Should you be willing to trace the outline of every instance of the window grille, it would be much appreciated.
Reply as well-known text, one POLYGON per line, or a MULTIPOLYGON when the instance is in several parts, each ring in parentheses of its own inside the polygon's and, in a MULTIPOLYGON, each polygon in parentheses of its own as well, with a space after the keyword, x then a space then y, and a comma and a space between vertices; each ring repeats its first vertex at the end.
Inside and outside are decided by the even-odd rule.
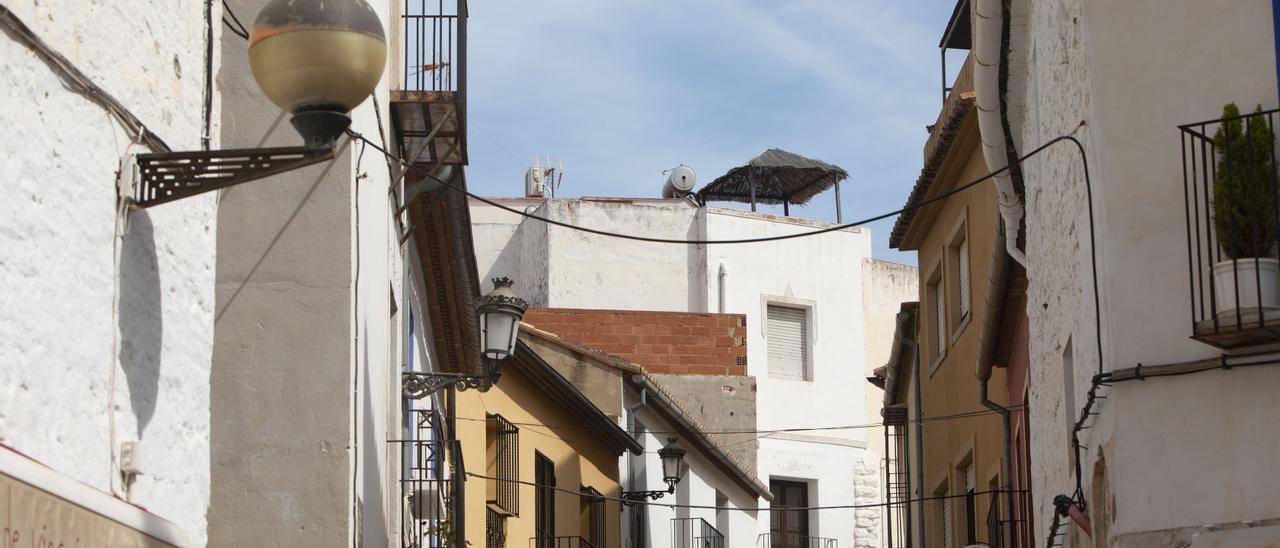
POLYGON ((486 548, 504 548, 506 541, 506 517, 490 508, 486 509, 486 548))
POLYGON ((519 514, 519 444, 518 429, 501 415, 493 414, 487 416, 489 427, 493 429, 495 440, 494 471, 495 483, 494 487, 495 499, 490 502, 510 515, 519 514))
POLYGON ((535 530, 536 548, 553 548, 555 541, 555 509, 556 479, 554 462, 540 453, 535 453, 535 530))
POLYGON ((606 500, 600 492, 591 487, 585 487, 584 490, 588 495, 586 498, 588 526, 588 542, 595 547, 602 547, 606 546, 605 538, 606 534, 605 509, 606 500))
POLYGON ((808 379, 808 318, 806 309, 774 305, 767 305, 767 339, 768 369, 770 374, 786 378, 799 379, 808 379))

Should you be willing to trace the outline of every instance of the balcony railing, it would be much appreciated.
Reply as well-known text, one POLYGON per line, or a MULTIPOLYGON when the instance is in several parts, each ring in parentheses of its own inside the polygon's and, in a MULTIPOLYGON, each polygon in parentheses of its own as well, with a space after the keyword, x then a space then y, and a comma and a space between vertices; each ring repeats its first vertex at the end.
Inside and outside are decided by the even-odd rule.
POLYGON ((467 160, 466 125, 467 55, 467 0, 404 0, 400 29, 402 48, 400 63, 402 68, 400 88, 391 92, 391 118, 398 149, 403 160, 420 165, 465 165, 467 160))
POLYGON ((534 537, 529 539, 529 546, 532 548, 597 548, 585 539, 579 536, 557 536, 555 537, 534 537))
POLYGON ((672 536, 672 548, 725 548, 725 537, 720 531, 701 518, 675 518, 671 520, 672 536))
POLYGON ((797 534, 768 533, 758 535, 757 548, 838 548, 838 541, 834 538, 829 538, 799 535, 797 534))
POLYGON ((1280 304, 1277 300, 1280 283, 1280 268, 1275 257, 1277 237, 1280 232, 1280 189, 1277 185, 1276 157, 1274 131, 1277 109, 1262 112, 1189 124, 1180 126, 1182 150, 1190 299, 1194 338, 1225 349, 1280 341, 1280 304))
POLYGON ((440 426, 438 414, 431 410, 414 410, 411 415, 414 421, 412 438, 393 442, 401 452, 401 478, 399 482, 402 501, 399 523, 401 527, 400 545, 405 548, 428 548, 456 546, 455 532, 462 531, 463 499, 462 479, 465 475, 461 457, 461 451, 457 441, 442 439, 444 431, 440 426))

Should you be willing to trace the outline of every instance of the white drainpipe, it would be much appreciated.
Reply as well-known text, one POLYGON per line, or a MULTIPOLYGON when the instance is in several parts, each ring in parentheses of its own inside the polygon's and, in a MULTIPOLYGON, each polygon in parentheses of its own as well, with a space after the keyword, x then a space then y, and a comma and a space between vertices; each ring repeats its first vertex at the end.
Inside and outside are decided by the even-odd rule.
POLYGON ((720 263, 718 273, 718 313, 725 313, 726 309, 726 287, 728 274, 724 263, 720 263))
MULTIPOLYGON (((1001 115, 999 80, 999 70, 1001 58, 1002 5, 1000 0, 977 0, 974 52, 975 57, 974 86, 978 111, 978 120, 984 155, 988 169, 993 172, 1008 167, 1008 157, 1001 115)), ((1015 190, 1012 180, 1007 170, 994 177, 996 185, 999 209, 1006 226, 1005 243, 1009 256, 1022 265, 1026 265, 1025 254, 1017 248, 1017 238, 1025 210, 1015 190)))

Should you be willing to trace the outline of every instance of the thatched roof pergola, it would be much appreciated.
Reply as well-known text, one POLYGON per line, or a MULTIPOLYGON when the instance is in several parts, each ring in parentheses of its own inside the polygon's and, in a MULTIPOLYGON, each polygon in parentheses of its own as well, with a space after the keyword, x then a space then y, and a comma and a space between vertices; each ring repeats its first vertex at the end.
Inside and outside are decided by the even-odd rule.
POLYGON ((840 167, 779 149, 768 149, 745 164, 734 168, 705 186, 696 193, 698 200, 704 204, 709 201, 730 201, 752 204, 753 212, 756 203, 771 204, 782 204, 789 215, 789 204, 804 205, 814 196, 835 186, 841 181, 848 178, 848 173, 840 167))

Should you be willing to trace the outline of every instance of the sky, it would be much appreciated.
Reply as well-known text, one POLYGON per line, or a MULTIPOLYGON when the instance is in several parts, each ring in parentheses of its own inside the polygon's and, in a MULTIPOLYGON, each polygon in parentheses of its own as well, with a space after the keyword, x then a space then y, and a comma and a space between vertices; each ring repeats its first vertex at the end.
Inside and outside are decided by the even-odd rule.
MULTIPOLYGON (((841 166, 851 175, 841 187, 844 220, 848 222, 900 208, 920 172, 927 125, 933 123, 941 106, 939 41, 956 0, 784 0, 768 1, 728 0, 476 0, 469 3, 468 47, 469 188, 488 197, 522 195, 524 173, 536 156, 556 158, 564 164, 563 182, 556 196, 659 197, 665 171, 684 163, 698 172, 698 188, 768 148, 780 148, 841 166)), ((874 257, 915 265, 914 253, 901 253, 888 247, 892 219, 871 224, 874 257)), ((793 216, 835 221, 834 193, 830 191, 791 211, 793 216)), ((747 204, 714 204, 742 208, 747 204)))

